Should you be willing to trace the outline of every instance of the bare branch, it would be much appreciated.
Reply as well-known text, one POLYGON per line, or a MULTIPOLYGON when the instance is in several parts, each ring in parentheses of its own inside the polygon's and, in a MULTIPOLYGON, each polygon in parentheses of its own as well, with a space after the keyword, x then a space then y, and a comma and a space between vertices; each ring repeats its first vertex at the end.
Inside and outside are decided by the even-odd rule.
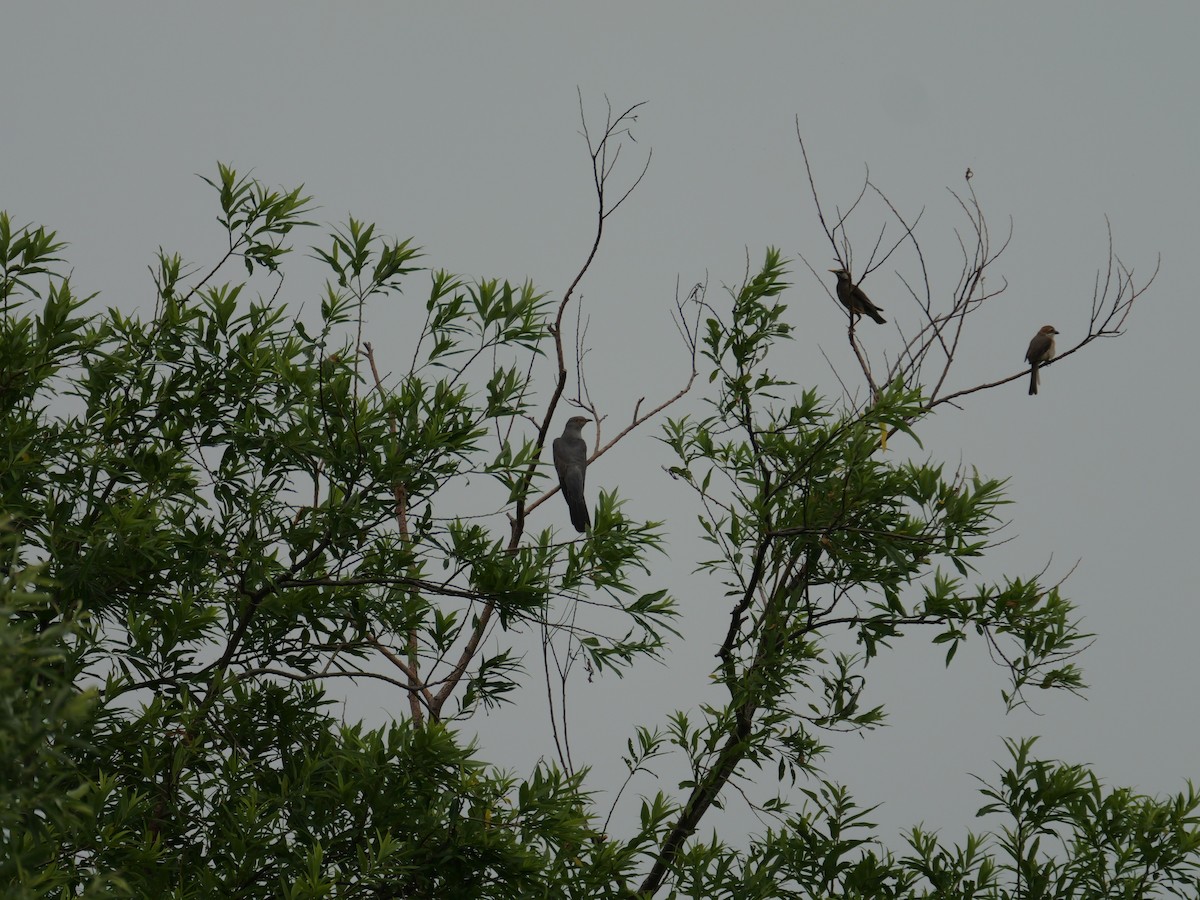
MULTIPOLYGON (((597 442, 594 451, 587 461, 589 466, 634 430, 675 403, 690 391, 698 374, 696 363, 699 322, 706 285, 697 284, 683 301, 677 298, 672 318, 686 345, 689 357, 690 369, 686 382, 673 394, 642 414, 641 407, 646 398, 640 398, 635 402, 631 422, 606 443, 597 442), (693 321, 689 323, 685 308, 688 303, 696 304, 697 311, 693 321)), ((554 485, 527 506, 526 513, 528 514, 559 492, 559 487, 554 485)), ((595 407, 587 406, 594 413, 595 407)), ((597 427, 600 421, 597 417, 597 427)))
MULTIPOLYGON (((510 517, 509 552, 515 552, 523 535, 528 514, 554 492, 549 492, 531 503, 526 500, 548 438, 551 423, 566 387, 568 373, 563 331, 565 313, 581 282, 590 269, 598 253, 607 219, 621 206, 643 179, 648 169, 650 156, 629 187, 613 202, 609 196, 610 180, 615 170, 623 138, 633 139, 631 128, 643 103, 634 104, 615 116, 608 99, 604 131, 596 141, 589 128, 581 90, 576 89, 580 108, 581 132, 588 150, 596 199, 595 226, 591 243, 583 262, 560 299, 550 330, 554 340, 557 369, 554 387, 538 427, 533 458, 523 475, 514 513, 510 517)), ((437 695, 432 708, 438 712, 464 674, 494 616, 496 607, 494 598, 485 603, 458 658, 447 681, 437 695)), ((586 351, 582 343, 582 330, 577 328, 581 343, 576 346, 576 361, 580 371, 586 351)))

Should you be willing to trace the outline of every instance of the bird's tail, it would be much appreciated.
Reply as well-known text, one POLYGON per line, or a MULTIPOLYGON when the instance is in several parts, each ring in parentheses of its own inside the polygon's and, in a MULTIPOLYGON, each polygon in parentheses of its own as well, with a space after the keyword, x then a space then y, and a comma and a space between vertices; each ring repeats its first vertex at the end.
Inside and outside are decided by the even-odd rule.
POLYGON ((1039 380, 1039 367, 1037 363, 1033 363, 1031 367, 1030 385, 1028 392, 1029 395, 1034 395, 1038 394, 1039 380))
POLYGON ((886 319, 880 315, 878 308, 868 308, 866 311, 868 316, 869 316, 877 323, 882 324, 886 324, 886 319))
POLYGON ((568 498, 568 503, 571 521, 577 532, 583 533, 591 527, 590 517, 586 502, 581 498, 568 498))

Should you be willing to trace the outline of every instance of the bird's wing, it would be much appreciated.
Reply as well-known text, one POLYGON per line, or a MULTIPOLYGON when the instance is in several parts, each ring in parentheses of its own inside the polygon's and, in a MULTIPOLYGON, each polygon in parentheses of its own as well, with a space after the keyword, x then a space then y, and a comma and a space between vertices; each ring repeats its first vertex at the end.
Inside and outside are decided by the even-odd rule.
POLYGON ((560 484, 564 493, 570 498, 578 497, 582 499, 585 487, 585 471, 583 465, 570 465, 565 467, 565 471, 560 470, 560 484))
POLYGON ((586 446, 581 439, 572 439, 565 437, 561 437, 554 440, 552 444, 552 453, 556 470, 561 481, 577 484, 582 488, 586 463, 586 446))
POLYGON ((855 286, 854 291, 855 297, 863 304, 864 308, 879 311, 883 309, 868 298, 866 294, 859 287, 855 286))
POLYGON ((1049 347, 1051 338, 1047 335, 1039 333, 1030 342, 1025 358, 1027 362, 1032 363, 1042 361, 1049 347))
POLYGON ((552 445, 552 454, 553 460, 558 476, 561 481, 564 477, 568 462, 566 450, 564 446, 564 439, 560 437, 553 440, 552 445))

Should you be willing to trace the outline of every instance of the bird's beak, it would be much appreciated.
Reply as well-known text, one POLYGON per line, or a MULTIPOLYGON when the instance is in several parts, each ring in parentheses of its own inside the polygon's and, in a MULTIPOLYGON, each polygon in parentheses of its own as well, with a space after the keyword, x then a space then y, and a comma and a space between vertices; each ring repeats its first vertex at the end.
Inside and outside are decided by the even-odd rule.
POLYGON ((832 273, 838 273, 843 270, 839 269, 834 268, 836 269, 829 269, 828 271, 832 273))

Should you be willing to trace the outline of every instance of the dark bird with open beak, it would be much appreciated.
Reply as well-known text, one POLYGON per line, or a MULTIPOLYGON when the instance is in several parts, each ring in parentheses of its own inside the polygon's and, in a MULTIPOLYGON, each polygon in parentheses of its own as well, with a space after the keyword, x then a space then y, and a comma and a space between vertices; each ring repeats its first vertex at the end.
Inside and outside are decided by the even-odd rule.
POLYGON ((874 304, 857 285, 852 282, 849 272, 842 267, 829 270, 837 276, 836 292, 839 300, 853 316, 857 317, 865 314, 879 324, 885 324, 886 320, 880 314, 882 308, 874 304))
POLYGON ((1028 347, 1025 359, 1031 366, 1030 384, 1028 394, 1037 395, 1040 380, 1039 367, 1043 364, 1053 359, 1055 354, 1055 342, 1053 337, 1059 333, 1052 325, 1044 325, 1033 337, 1028 347))
POLYGON ((581 433, 581 428, 592 420, 583 416, 574 416, 567 421, 563 434, 552 442, 552 453, 561 491, 569 509, 572 524, 580 534, 590 527, 590 518, 584 494, 587 459, 587 447, 581 433))

